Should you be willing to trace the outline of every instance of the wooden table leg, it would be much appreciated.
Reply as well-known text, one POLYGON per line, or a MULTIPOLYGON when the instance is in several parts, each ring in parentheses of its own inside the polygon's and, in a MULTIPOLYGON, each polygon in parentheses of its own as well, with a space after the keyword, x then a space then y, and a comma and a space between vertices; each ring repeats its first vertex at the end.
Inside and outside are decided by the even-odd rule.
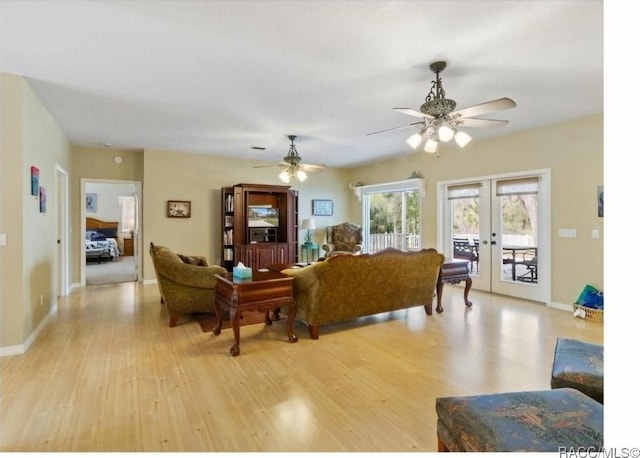
POLYGON ((293 329, 295 318, 297 311, 297 306, 294 300, 289 306, 289 312, 287 325, 287 329, 289 340, 289 342, 294 343, 298 341, 298 337, 294 334, 293 329))
POLYGON ((436 312, 441 313, 443 312, 443 308, 441 303, 444 284, 444 283, 439 277, 436 288, 437 296, 437 301, 436 312))
POLYGON ((468 294, 471 288, 472 284, 472 280, 469 276, 465 281, 464 298, 465 305, 468 307, 472 306, 472 302, 468 300, 468 294))
POLYGON ((230 320, 232 325, 234 336, 234 343, 230 350, 230 355, 234 357, 240 355, 240 347, 239 343, 240 337, 239 325, 240 317, 240 313, 238 313, 237 307, 231 307, 230 314, 230 320))
POLYGON ((217 299, 215 300, 214 301, 214 307, 216 315, 217 320, 217 324, 215 328, 213 329, 212 333, 215 335, 219 335, 221 332, 223 321, 223 315, 219 304, 217 299))

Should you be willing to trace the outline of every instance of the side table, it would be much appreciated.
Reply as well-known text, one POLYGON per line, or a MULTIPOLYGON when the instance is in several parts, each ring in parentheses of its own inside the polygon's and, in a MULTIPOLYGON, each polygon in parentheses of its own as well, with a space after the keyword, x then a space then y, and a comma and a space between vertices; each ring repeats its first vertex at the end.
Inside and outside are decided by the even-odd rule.
POLYGON ((308 244, 306 243, 301 245, 301 261, 306 263, 311 262, 317 262, 319 255, 319 245, 316 243, 310 243, 308 244))
POLYGON ((289 310, 287 326, 288 340, 292 343, 297 342, 298 338, 293 332, 293 326, 297 310, 295 300, 293 296, 293 277, 272 271, 263 272, 254 271, 251 278, 240 279, 233 277, 232 273, 220 274, 216 275, 217 280, 216 287, 216 298, 214 302, 215 311, 217 316, 217 326, 213 331, 213 335, 220 335, 223 321, 222 309, 230 310, 230 319, 234 334, 234 343, 230 350, 231 357, 240 355, 239 334, 239 320, 244 311, 258 311, 265 312, 265 325, 271 325, 272 321, 269 317, 269 311, 278 312, 281 305, 289 305, 289 310))

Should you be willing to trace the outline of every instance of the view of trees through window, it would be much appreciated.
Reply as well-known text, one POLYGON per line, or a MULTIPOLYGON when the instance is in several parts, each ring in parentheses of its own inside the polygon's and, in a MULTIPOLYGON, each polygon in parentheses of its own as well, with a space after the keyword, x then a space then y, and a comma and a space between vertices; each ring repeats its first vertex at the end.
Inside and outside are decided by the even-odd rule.
MULTIPOLYGON (((529 243, 536 245, 537 223, 537 195, 526 194, 522 195, 510 195, 501 197, 502 207, 502 234, 509 236, 525 236, 531 239, 529 243)), ((457 199, 453 200, 453 235, 473 235, 477 237, 479 233, 479 198, 457 199)))
POLYGON ((421 245, 420 234, 420 197, 419 190, 388 192, 371 194, 369 198, 369 222, 368 247, 370 254, 391 246, 402 250, 413 249, 419 249, 421 245))

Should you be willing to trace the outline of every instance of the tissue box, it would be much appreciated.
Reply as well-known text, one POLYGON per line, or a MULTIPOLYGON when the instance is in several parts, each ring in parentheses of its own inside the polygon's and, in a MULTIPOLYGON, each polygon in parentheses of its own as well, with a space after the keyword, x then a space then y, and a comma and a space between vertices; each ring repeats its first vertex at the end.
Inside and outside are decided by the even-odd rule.
POLYGON ((251 278, 252 276, 252 268, 234 266, 236 267, 233 267, 233 276, 237 278, 251 278))

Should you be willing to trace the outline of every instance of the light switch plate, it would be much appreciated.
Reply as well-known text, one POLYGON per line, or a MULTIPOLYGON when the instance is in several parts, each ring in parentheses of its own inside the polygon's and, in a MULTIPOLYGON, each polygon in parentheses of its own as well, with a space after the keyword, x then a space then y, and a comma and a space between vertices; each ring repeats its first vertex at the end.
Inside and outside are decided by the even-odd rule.
POLYGON ((592 238, 597 239, 599 238, 599 230, 597 229, 592 229, 592 238))
POLYGON ((0 246, 6 246, 7 244, 7 237, 6 233, 0 233, 0 246))

